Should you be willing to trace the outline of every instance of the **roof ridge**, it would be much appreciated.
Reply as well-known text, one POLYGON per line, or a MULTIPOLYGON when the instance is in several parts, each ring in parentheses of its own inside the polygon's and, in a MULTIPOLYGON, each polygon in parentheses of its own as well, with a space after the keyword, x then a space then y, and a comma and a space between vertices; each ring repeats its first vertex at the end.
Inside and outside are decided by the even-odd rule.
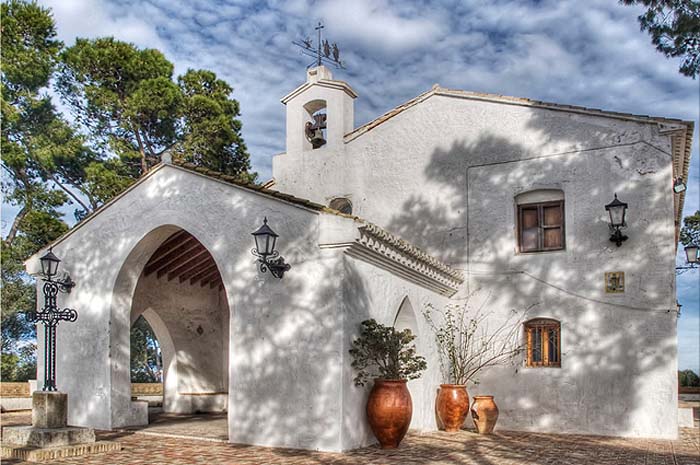
POLYGON ((667 122, 682 123, 687 126, 692 125, 693 121, 687 121, 682 119, 657 116, 641 115, 569 104, 565 104, 499 94, 453 89, 443 87, 435 83, 430 89, 407 101, 393 108, 374 119, 345 134, 344 139, 348 142, 369 131, 402 112, 434 95, 441 95, 458 97, 500 101, 505 103, 525 105, 561 111, 592 113, 605 117, 639 120, 650 123, 660 123, 667 122))

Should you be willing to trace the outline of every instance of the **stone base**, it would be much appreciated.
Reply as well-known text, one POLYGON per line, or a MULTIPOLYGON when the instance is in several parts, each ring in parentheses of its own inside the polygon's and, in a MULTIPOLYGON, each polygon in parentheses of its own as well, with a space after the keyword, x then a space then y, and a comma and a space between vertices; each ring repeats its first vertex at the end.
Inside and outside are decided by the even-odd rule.
POLYGON ((91 443, 95 443, 95 434, 93 429, 75 427, 53 428, 37 428, 30 426, 14 426, 2 428, 2 441, 19 446, 26 446, 43 448, 52 447, 91 443))
POLYGON ((55 391, 35 391, 32 395, 32 425, 37 428, 62 428, 67 426, 67 394, 55 391))
POLYGON ((45 448, 38 448, 25 446, 21 446, 8 443, 4 439, 0 449, 2 459, 19 459, 23 461, 40 462, 51 462, 57 459, 99 453, 121 450, 121 444, 109 441, 101 441, 84 444, 77 444, 64 446, 45 448))

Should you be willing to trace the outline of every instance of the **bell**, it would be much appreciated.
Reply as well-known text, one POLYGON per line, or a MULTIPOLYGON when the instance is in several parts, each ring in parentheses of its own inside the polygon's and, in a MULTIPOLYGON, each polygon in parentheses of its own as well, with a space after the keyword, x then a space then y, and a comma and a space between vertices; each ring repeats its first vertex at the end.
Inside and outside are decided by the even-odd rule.
POLYGON ((305 128, 305 134, 308 140, 311 144, 314 150, 322 146, 326 143, 323 132, 322 128, 317 126, 319 125, 310 123, 312 122, 307 122, 305 128))
POLYGON ((322 146, 327 142, 324 138, 323 131, 320 129, 314 129, 312 132, 311 136, 309 137, 309 141, 312 145, 313 148, 316 149, 322 146))

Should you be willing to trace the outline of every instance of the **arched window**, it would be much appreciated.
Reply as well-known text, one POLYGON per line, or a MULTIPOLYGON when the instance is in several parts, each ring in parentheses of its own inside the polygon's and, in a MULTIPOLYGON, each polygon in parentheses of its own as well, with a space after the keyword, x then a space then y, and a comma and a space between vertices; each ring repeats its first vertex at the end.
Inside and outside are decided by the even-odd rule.
POLYGON ((562 190, 542 189, 520 194, 515 198, 517 207, 517 229, 518 251, 522 253, 563 250, 565 245, 564 223, 565 219, 564 212, 564 194, 562 190))
POLYGON ((352 204, 349 199, 343 197, 339 197, 331 200, 329 204, 329 207, 340 212, 348 215, 352 214, 352 204))
POLYGON ((561 339, 560 322, 556 320, 540 318, 528 321, 524 323, 527 347, 527 361, 526 365, 529 367, 561 367, 561 339))

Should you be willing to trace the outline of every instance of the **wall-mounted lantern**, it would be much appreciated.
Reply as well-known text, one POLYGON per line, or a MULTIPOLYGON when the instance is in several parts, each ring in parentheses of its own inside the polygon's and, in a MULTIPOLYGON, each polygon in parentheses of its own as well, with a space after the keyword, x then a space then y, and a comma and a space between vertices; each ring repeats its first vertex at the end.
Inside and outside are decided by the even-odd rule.
POLYGON ((44 283, 43 287, 44 301, 44 306, 42 310, 37 312, 33 311, 27 313, 27 318, 29 322, 45 324, 44 365, 44 391, 56 391, 56 328, 60 321, 75 322, 78 316, 76 311, 68 308, 64 309, 58 309, 56 298, 59 292, 69 293, 75 284, 68 275, 60 280, 54 279, 58 271, 58 266, 61 260, 50 250, 40 258, 44 283))
POLYGON ((686 255, 686 261, 691 267, 697 265, 699 260, 699 256, 698 255, 699 249, 698 245, 692 243, 686 246, 685 246, 684 250, 686 255))
POLYGON ((696 269, 700 263, 700 247, 696 243, 692 242, 684 247, 684 251, 686 256, 686 265, 676 267, 676 274, 682 274, 686 271, 696 269))
POLYGON ((677 177, 674 182, 673 189, 675 193, 679 194, 685 191, 686 189, 686 185, 681 177, 677 177))
POLYGON ((252 233, 254 237, 256 247, 250 252, 255 256, 259 258, 259 270, 263 273, 269 270, 274 277, 281 279, 286 271, 290 270, 291 266, 284 262, 284 258, 280 256, 278 251, 275 250, 276 241, 279 236, 267 225, 267 219, 265 216, 263 224, 258 230, 252 233))
POLYGON ((615 242, 618 247, 621 246, 622 242, 628 240, 627 236, 622 234, 621 229, 622 227, 626 227, 625 217, 628 204, 620 201, 615 193, 613 201, 605 206, 605 210, 608 211, 610 218, 610 226, 613 231, 610 238, 610 241, 615 242))

